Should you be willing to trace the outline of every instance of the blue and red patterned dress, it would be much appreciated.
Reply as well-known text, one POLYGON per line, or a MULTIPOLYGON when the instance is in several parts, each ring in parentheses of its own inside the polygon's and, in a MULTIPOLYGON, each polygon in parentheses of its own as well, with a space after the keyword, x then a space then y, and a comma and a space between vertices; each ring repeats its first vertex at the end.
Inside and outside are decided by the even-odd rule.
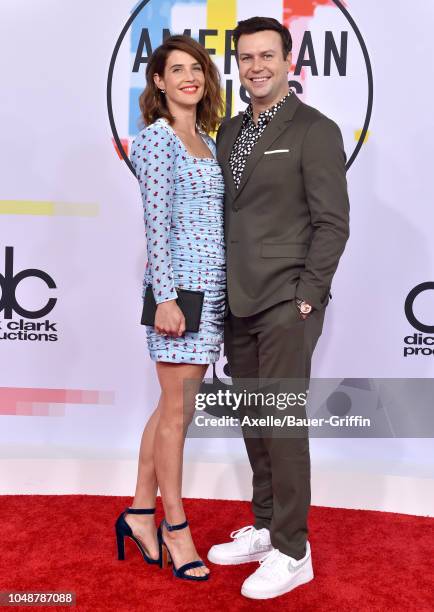
POLYGON ((218 360, 223 339, 223 326, 226 280, 223 217, 224 183, 220 167, 215 157, 215 143, 208 135, 200 134, 213 154, 213 158, 199 158, 191 156, 166 119, 160 118, 137 135, 132 144, 130 158, 139 182, 143 201, 147 248, 147 263, 143 285, 143 296, 147 285, 151 283, 156 304, 177 298, 176 288, 204 291, 204 301, 200 326, 198 333, 187 332, 181 337, 165 337, 155 332, 153 327, 146 326, 149 351, 152 360, 178 363, 209 364, 218 360))

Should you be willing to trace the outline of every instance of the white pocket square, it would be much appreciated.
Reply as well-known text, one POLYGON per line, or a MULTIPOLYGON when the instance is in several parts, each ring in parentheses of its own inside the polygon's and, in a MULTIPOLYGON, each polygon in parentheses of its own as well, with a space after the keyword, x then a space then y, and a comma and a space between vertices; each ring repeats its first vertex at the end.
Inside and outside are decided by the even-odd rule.
POLYGON ((269 150, 264 152, 264 155, 278 153, 288 153, 289 151, 289 149, 280 149, 276 150, 269 150))

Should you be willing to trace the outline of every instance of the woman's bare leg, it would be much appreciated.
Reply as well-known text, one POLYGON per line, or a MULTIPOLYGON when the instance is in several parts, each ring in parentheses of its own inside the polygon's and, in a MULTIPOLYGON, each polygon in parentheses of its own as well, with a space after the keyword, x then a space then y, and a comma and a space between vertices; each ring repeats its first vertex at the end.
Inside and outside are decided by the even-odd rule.
MULTIPOLYGON (((141 440, 136 488, 134 499, 131 506, 133 508, 154 508, 156 503, 156 498, 158 487, 153 457, 154 439, 156 428, 159 421, 161 396, 157 406, 149 419, 144 429, 141 440)), ((148 554, 152 559, 158 559, 158 544, 155 524, 154 515, 138 515, 126 514, 125 519, 132 529, 135 536, 139 538, 148 554)))
MULTIPOLYGON (((207 369, 207 365, 177 364, 157 362, 157 372, 162 391, 159 407, 160 414, 154 437, 154 459, 155 469, 163 503, 166 519, 169 524, 175 524, 184 522, 186 518, 182 502, 182 476, 183 454, 185 435, 192 413, 191 398, 194 391, 198 389, 207 369), (184 388, 185 380, 188 386, 190 400, 185 405, 184 388)), ((163 526, 163 534, 171 553, 175 566, 179 567, 188 562, 199 559, 199 556, 194 545, 189 527, 177 531, 169 532, 163 526)), ((189 569, 188 574, 199 576, 209 573, 209 569, 205 567, 189 569)))

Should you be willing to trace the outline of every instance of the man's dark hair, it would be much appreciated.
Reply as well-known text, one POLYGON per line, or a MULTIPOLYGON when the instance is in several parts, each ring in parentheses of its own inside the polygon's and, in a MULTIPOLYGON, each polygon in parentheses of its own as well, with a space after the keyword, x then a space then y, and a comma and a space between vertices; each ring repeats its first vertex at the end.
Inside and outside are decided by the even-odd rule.
POLYGON ((233 37, 236 53, 238 50, 238 44, 239 38, 243 35, 252 34, 261 31, 269 30, 276 31, 280 35, 282 42, 282 48, 284 59, 285 59, 292 49, 292 38, 289 30, 274 18, 262 17, 257 16, 239 22, 233 32, 233 37))

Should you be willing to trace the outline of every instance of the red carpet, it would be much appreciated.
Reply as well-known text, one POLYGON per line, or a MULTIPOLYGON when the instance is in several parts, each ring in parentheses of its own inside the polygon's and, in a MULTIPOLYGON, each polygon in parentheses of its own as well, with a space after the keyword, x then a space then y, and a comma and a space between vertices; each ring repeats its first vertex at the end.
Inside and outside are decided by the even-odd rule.
MULTIPOLYGON (((74 591, 77 596, 77 609, 81 611, 115 611, 124 612, 147 611, 203 611, 280 610, 323 612, 434 611, 434 519, 387 513, 313 507, 310 514, 311 541, 315 580, 275 600, 257 602, 243 598, 239 592, 242 581, 257 564, 229 567, 210 565, 213 577, 206 583, 188 583, 174 578, 170 571, 146 566, 133 542, 127 547, 125 563, 117 561, 115 555, 114 522, 119 512, 131 502, 131 498, 72 495, 68 496, 2 496, 0 513, 2 534, 1 543, 0 591, 74 591)), ((185 500, 185 506, 198 549, 204 557, 210 544, 225 541, 230 531, 252 522, 249 503, 243 502, 202 500, 185 500)), ((71 610, 65 606, 47 607, 38 610, 71 610)), ((156 517, 161 518, 161 504, 156 517)))

